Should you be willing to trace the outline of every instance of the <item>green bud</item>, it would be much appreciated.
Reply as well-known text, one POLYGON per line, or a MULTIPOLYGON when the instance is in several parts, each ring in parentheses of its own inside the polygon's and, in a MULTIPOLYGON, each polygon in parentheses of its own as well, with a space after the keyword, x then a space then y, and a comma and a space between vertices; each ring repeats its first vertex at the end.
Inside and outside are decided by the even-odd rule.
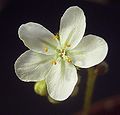
POLYGON ((34 91, 38 94, 42 96, 46 96, 47 94, 47 87, 45 81, 46 80, 41 80, 43 81, 36 82, 34 86, 34 91))
POLYGON ((101 76, 107 73, 109 69, 109 65, 104 61, 103 62, 97 65, 96 65, 94 70, 97 75, 100 76, 101 76))

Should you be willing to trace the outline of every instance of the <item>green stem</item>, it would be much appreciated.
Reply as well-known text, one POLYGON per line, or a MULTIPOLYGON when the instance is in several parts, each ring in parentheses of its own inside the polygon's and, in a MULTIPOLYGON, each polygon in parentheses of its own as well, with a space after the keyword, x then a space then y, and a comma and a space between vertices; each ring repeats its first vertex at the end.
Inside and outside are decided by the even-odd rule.
POLYGON ((83 114, 81 115, 88 115, 89 114, 89 110, 91 105, 92 96, 94 88, 94 86, 97 74, 96 73, 94 69, 95 68, 89 68, 88 71, 88 77, 86 85, 86 88, 84 101, 83 110, 83 114))

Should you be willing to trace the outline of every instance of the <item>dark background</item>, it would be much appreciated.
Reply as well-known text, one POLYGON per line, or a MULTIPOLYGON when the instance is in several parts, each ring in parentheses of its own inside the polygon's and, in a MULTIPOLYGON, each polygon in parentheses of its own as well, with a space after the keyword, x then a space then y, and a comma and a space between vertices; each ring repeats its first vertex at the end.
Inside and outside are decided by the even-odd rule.
POLYGON ((82 109, 84 89, 84 83, 82 82, 86 78, 82 77, 80 90, 78 96, 70 98, 63 102, 59 104, 55 105, 49 103, 46 97, 41 97, 35 94, 33 89, 34 83, 26 83, 19 80, 15 74, 14 69, 14 61, 18 58, 20 54, 27 50, 27 49, 20 40, 17 33, 18 29, 21 24, 26 23, 31 21, 39 23, 43 25, 52 32, 54 33, 58 32, 59 28, 59 22, 62 15, 66 9, 70 6, 76 5, 80 7, 84 10, 86 16, 87 26, 85 35, 91 33, 103 37, 107 42, 109 46, 109 51, 106 60, 109 65, 109 72, 105 76, 101 76, 97 78, 93 97, 93 103, 115 95, 120 95, 120 78, 119 74, 120 68, 119 69, 120 56, 119 58, 120 50, 120 41, 119 43, 120 35, 120 4, 116 1, 98 2, 100 3, 94 2, 89 2, 89 0, 59 0, 61 1, 45 0, 1 0, 0 3, 0 62, 0 115, 70 115, 82 109))

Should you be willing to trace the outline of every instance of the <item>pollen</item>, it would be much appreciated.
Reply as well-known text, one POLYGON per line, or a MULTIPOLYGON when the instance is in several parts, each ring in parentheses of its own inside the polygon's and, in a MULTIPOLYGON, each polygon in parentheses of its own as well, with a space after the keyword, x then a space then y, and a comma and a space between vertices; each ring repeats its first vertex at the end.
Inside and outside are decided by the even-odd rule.
POLYGON ((54 60, 53 60, 50 62, 54 65, 56 65, 58 63, 54 60))
POLYGON ((64 49, 66 49, 66 47, 71 47, 71 45, 67 42, 65 42, 64 49))
POLYGON ((45 47, 44 50, 46 52, 48 52, 48 48, 45 47))
POLYGON ((68 56, 67 61, 68 63, 72 63, 72 59, 69 57, 68 56))
POLYGON ((52 37, 54 38, 52 39, 56 39, 54 40, 58 39, 59 41, 59 34, 58 33, 52 37))
POLYGON ((72 45, 68 44, 67 43, 67 47, 70 47, 72 45))

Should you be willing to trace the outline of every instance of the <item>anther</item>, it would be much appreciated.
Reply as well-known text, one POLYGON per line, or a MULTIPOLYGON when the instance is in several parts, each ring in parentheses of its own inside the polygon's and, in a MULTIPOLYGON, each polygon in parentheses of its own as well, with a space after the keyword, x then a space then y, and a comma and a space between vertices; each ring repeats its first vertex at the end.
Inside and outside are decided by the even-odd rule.
POLYGON ((46 52, 48 52, 48 48, 45 47, 44 50, 46 52))
POLYGON ((66 57, 66 59, 68 63, 72 63, 72 59, 70 57, 66 57))
POLYGON ((62 49, 61 53, 64 53, 65 51, 66 50, 62 49))
POLYGON ((54 60, 53 60, 50 62, 54 65, 56 65, 58 63, 54 60))
POLYGON ((69 57, 68 56, 67 61, 68 63, 72 63, 72 59, 69 57))
POLYGON ((58 33, 52 37, 54 38, 52 39, 56 39, 54 40, 58 39, 59 41, 59 34, 58 33))
POLYGON ((70 47, 72 45, 68 44, 67 43, 67 47, 70 47))

